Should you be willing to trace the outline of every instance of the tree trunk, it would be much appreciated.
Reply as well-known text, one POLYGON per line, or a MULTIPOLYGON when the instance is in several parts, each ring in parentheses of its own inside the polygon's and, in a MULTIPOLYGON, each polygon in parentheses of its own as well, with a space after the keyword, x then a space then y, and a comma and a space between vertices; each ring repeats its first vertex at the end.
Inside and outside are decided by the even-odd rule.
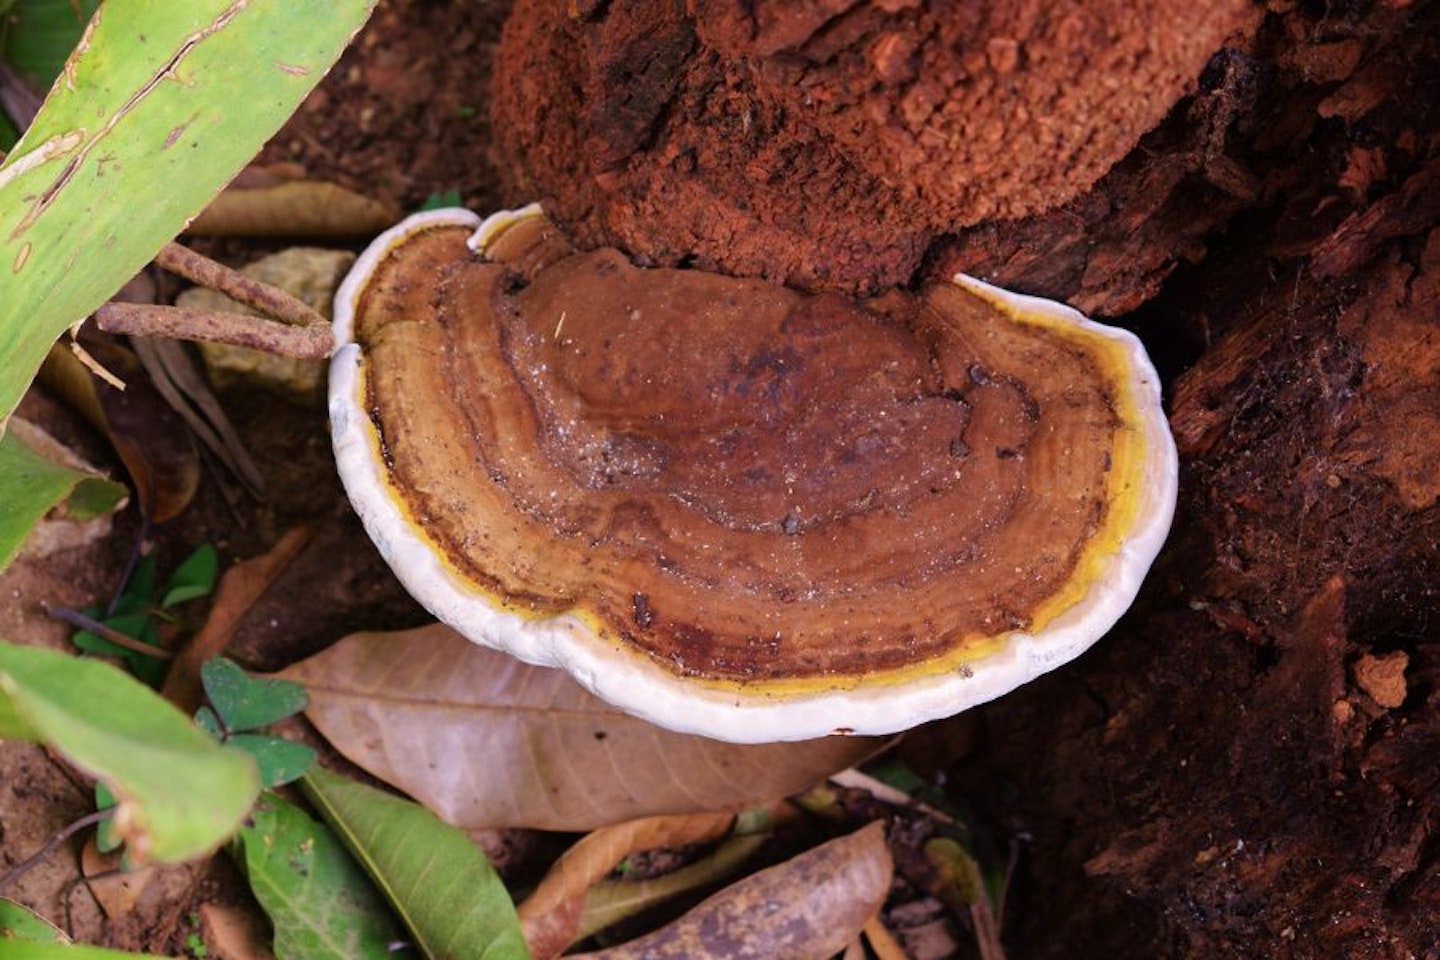
POLYGON ((514 200, 541 198, 584 243, 620 245, 643 262, 676 263, 858 293, 962 270, 1011 288, 1064 300, 1138 330, 1166 376, 1182 463, 1182 497, 1173 535, 1135 611, 1081 662, 953 722, 980 735, 949 773, 958 791, 1000 830, 1032 836, 1005 930, 1016 956, 1433 956, 1440 923, 1440 257, 1440 5, 1425 1, 1063 4, 820 0, 810 3, 521 3, 503 39, 493 103, 498 158, 514 200))

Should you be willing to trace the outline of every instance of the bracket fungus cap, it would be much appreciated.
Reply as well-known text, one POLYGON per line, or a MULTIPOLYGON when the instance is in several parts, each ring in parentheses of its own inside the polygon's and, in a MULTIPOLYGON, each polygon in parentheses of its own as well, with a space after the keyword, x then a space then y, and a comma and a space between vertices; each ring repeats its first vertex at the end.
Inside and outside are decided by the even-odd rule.
POLYGON ((534 663, 562 668, 607 702, 668 728, 744 743, 894 732, 986 702, 1074 658, 1107 631, 1130 604, 1167 534, 1176 499, 1177 461, 1153 367, 1133 334, 1091 322, 1072 309, 960 276, 915 295, 894 292, 864 302, 690 270, 638 268, 614 249, 578 253, 535 205, 486 218, 455 208, 415 215, 380 236, 361 257, 337 295, 329 406, 338 469, 354 507, 394 573, 425 607, 469 638, 534 663))

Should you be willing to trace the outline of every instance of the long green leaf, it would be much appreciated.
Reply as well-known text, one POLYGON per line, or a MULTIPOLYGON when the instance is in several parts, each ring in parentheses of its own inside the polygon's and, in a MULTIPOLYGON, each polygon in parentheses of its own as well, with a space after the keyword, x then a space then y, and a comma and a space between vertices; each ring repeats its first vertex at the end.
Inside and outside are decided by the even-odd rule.
POLYGON ((57 504, 68 501, 71 515, 78 519, 87 519, 114 508, 128 493, 125 487, 106 478, 58 464, 33 451, 12 434, 0 435, 0 491, 4 491, 4 508, 0 510, 0 570, 4 569, 18 552, 35 523, 57 504))
POLYGON ((277 129, 328 70, 369 13, 375 0, 336 0, 318 5, 278 0, 110 0, 97 13, 36 118, 0 168, 0 423, 7 418, 38 368, 49 344, 71 324, 90 313, 135 273, 203 207, 277 129))
POLYGON ((389 945, 400 939, 382 897, 336 836, 297 807, 272 794, 266 794, 237 836, 234 851, 259 902, 269 917, 274 929, 274 951, 280 960, 389 960, 389 945))
POLYGON ((300 781, 307 796, 355 854, 398 911, 423 953, 432 960, 528 960, 529 956, 510 895, 488 861, 463 832, 445 824, 423 807, 316 767, 300 781))
POLYGON ((49 650, 0 642, 0 737, 37 740, 52 746, 71 762, 102 780, 120 801, 114 822, 136 861, 174 862, 194 858, 214 849, 235 830, 259 793, 258 777, 253 760, 241 750, 216 744, 164 699, 120 670, 101 661, 77 659, 49 650))

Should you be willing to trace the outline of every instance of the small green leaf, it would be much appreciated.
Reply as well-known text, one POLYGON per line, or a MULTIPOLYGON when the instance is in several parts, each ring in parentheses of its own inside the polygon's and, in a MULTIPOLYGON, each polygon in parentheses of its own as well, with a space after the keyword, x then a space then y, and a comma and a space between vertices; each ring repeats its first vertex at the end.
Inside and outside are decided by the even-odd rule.
POLYGON ((66 503, 71 515, 80 520, 91 518, 116 507, 127 494, 126 487, 108 479, 55 463, 32 450, 13 435, 0 436, 0 503, 6 505, 0 511, 0 571, 8 566, 20 549, 28 533, 44 515, 59 504, 66 503))
POLYGON ((316 759, 315 751, 309 746, 266 734, 237 734, 229 737, 228 743, 249 753, 256 761, 263 787, 272 788, 297 780, 313 766, 316 759))
POLYGON ((7 899, 0 899, 0 943, 9 943, 15 941, 38 943, 64 943, 65 937, 61 930, 42 917, 19 904, 7 899))
POLYGON ((356 958, 390 959, 389 945, 401 937, 382 898, 333 833, 296 807, 271 794, 266 794, 238 835, 232 848, 257 898, 275 928, 274 950, 279 960, 352 960, 356 958))
POLYGON ((419 211, 425 211, 459 206, 461 202, 461 195, 459 189, 452 188, 445 191, 432 193, 428 195, 418 208, 419 211))
POLYGON ((213 590, 218 577, 219 567, 218 554, 211 544, 203 544, 175 569, 160 605, 167 608, 185 601, 209 595, 213 590))
POLYGON ((201 676, 205 691, 219 717, 230 732, 255 730, 302 711, 308 703, 308 694, 303 686, 292 681, 250 677, 242 668, 228 659, 218 657, 208 660, 202 667, 201 676))
POLYGON ((45 742, 77 766, 105 781, 119 801, 115 822, 135 861, 175 862, 208 853, 232 833, 258 794, 258 779, 253 760, 242 751, 216 744, 166 701, 122 671, 104 662, 70 657, 49 650, 0 642, 0 737, 18 737, 45 742))
POLYGON ((317 767, 301 780, 306 795, 353 852, 393 904, 426 957, 505 960, 530 957, 509 893, 482 853, 463 832, 442 822, 425 808, 317 767))

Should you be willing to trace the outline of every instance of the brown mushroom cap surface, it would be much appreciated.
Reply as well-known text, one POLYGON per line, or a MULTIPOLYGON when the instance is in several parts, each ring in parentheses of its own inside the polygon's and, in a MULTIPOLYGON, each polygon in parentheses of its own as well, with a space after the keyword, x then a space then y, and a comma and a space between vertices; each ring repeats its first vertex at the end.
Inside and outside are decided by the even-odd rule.
MULTIPOLYGON (((927 718, 868 706, 853 723, 839 704, 972 680, 986 658, 1013 661, 1012 645, 1059 627, 1064 660, 1078 653, 1125 608, 1165 533, 1174 496, 1173 447, 1148 408, 1159 409, 1152 370, 1133 371, 1134 343, 1069 319, 1006 314, 982 296, 953 283, 862 302, 688 270, 638 268, 613 249, 577 254, 548 220, 532 215, 491 222, 470 250, 474 219, 433 217, 373 254, 344 321, 361 355, 336 360, 360 375, 342 390, 366 416, 337 414, 337 452, 343 427, 365 420, 380 484, 403 524, 376 537, 420 600, 471 637, 535 660, 568 666, 599 693, 660 722, 732 739, 786 739, 843 729, 897 729, 927 718), (498 611, 467 630, 466 615, 411 583, 394 538, 414 538, 439 557, 440 575, 464 600, 498 611), (1067 625, 1117 578, 1122 601, 1078 649, 1067 625), (664 714, 651 683, 715 706, 714 720, 664 714), (801 704, 799 724, 756 730, 739 718, 752 706, 769 714, 786 703, 801 704), (644 677, 617 696, 600 671, 644 677), (1113 568, 1139 541, 1140 573, 1113 568)), ((930 716, 969 706, 962 697, 931 692, 930 716)), ((346 481, 374 536, 376 524, 346 481)))

